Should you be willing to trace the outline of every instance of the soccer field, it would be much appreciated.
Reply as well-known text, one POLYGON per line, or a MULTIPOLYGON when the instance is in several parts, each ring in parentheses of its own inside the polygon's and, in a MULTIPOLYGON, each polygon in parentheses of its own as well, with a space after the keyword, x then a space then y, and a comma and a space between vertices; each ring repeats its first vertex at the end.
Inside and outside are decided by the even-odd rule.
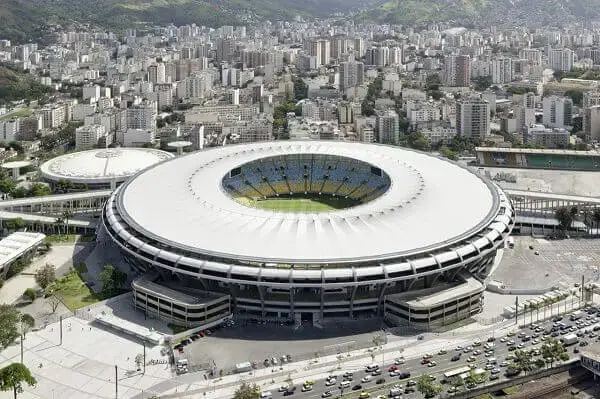
POLYGON ((324 212, 351 207, 359 204, 360 202, 356 200, 337 197, 317 197, 309 198, 282 197, 278 198, 270 198, 262 200, 257 200, 248 205, 258 208, 269 210, 288 212, 324 212))

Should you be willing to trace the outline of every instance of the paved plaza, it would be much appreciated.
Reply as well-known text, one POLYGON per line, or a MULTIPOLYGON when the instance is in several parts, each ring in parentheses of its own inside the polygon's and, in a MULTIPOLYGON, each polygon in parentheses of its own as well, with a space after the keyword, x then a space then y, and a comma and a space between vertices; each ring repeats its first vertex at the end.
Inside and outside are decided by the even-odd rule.
POLYGON ((571 285, 581 282, 581 277, 585 276, 586 281, 598 281, 600 277, 600 241, 595 239, 572 239, 556 240, 538 239, 531 237, 523 237, 515 236, 515 249, 505 249, 502 261, 492 275, 492 279, 503 282, 507 288, 520 289, 540 289, 556 286, 560 283, 571 285), (530 244, 535 249, 529 249, 530 244))

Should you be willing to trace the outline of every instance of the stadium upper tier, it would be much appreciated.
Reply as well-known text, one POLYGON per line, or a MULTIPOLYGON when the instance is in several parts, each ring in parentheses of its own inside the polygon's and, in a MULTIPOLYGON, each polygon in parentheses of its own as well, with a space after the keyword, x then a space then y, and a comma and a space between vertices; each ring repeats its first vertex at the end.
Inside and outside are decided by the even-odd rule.
POLYGON ((383 171, 377 167, 355 159, 333 155, 313 154, 292 154, 263 158, 247 163, 228 172, 222 181, 222 185, 234 198, 254 200, 258 198, 276 197, 297 194, 327 195, 353 199, 363 203, 373 200, 387 191, 390 186, 390 177, 383 171))
POLYGON ((344 264, 380 266, 383 261, 409 265, 407 259, 425 258, 425 264, 443 265, 448 260, 477 255, 482 249, 496 247, 510 229, 513 217, 511 204, 501 190, 491 182, 453 163, 422 153, 390 146, 311 141, 307 142, 274 142, 222 147, 179 157, 152 167, 132 178, 115 192, 105 207, 105 223, 109 232, 119 244, 140 256, 158 261, 164 254, 170 265, 189 265, 192 270, 208 267, 207 260, 227 267, 233 264, 258 266, 295 265, 340 267, 344 264), (309 180, 311 192, 326 192, 353 195, 351 190, 362 190, 356 197, 364 199, 360 205, 330 212, 312 213, 273 212, 246 206, 234 199, 235 190, 248 196, 284 193, 297 189, 306 190, 309 180), (268 182, 277 183, 277 188, 269 186, 268 182))

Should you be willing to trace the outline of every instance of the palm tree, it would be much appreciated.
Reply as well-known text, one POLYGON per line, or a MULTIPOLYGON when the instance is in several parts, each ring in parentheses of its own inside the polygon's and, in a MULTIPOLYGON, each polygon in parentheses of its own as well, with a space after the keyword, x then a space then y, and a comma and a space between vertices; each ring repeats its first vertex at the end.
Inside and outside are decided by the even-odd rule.
POLYGON ((64 221, 66 228, 66 234, 70 233, 69 232, 69 228, 68 230, 69 224, 69 219, 73 217, 73 213, 71 209, 67 208, 65 209, 64 209, 61 216, 64 221))
POLYGON ((62 233, 61 232, 61 225, 65 224, 64 223, 64 219, 61 217, 57 217, 54 223, 55 227, 56 225, 58 229, 58 234, 62 233))
POLYGON ((520 350, 516 350, 514 354, 515 354, 515 358, 513 359, 513 363, 517 369, 521 370, 522 371, 526 374, 527 372, 531 370, 531 355, 528 353, 520 350))
POLYGON ((595 225, 595 234, 598 235, 598 230, 600 226, 600 208, 595 208, 592 213, 592 214, 591 218, 595 225))
POLYGON ((559 228, 565 233, 571 226, 574 220, 574 216, 573 211, 577 212, 577 208, 575 207, 570 208, 566 207, 559 207, 555 212, 555 217, 559 224, 559 228))

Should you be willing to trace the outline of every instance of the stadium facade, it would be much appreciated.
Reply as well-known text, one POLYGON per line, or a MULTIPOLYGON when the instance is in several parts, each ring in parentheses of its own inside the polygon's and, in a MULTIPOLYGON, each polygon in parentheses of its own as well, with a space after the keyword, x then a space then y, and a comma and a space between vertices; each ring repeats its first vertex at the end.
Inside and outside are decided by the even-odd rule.
POLYGON ((119 187, 107 201, 103 214, 103 229, 121 249, 128 262, 146 274, 133 284, 136 307, 172 322, 188 326, 203 325, 232 313, 319 323, 331 319, 383 317, 397 324, 444 325, 480 312, 483 304, 484 281, 515 222, 513 206, 502 190, 492 182, 452 162, 415 151, 382 145, 315 141, 299 142, 290 141, 228 146, 195 153, 165 161, 139 173, 119 187), (345 207, 325 212, 286 212, 262 209, 255 204, 267 198, 291 198, 298 196, 344 200, 345 207))

